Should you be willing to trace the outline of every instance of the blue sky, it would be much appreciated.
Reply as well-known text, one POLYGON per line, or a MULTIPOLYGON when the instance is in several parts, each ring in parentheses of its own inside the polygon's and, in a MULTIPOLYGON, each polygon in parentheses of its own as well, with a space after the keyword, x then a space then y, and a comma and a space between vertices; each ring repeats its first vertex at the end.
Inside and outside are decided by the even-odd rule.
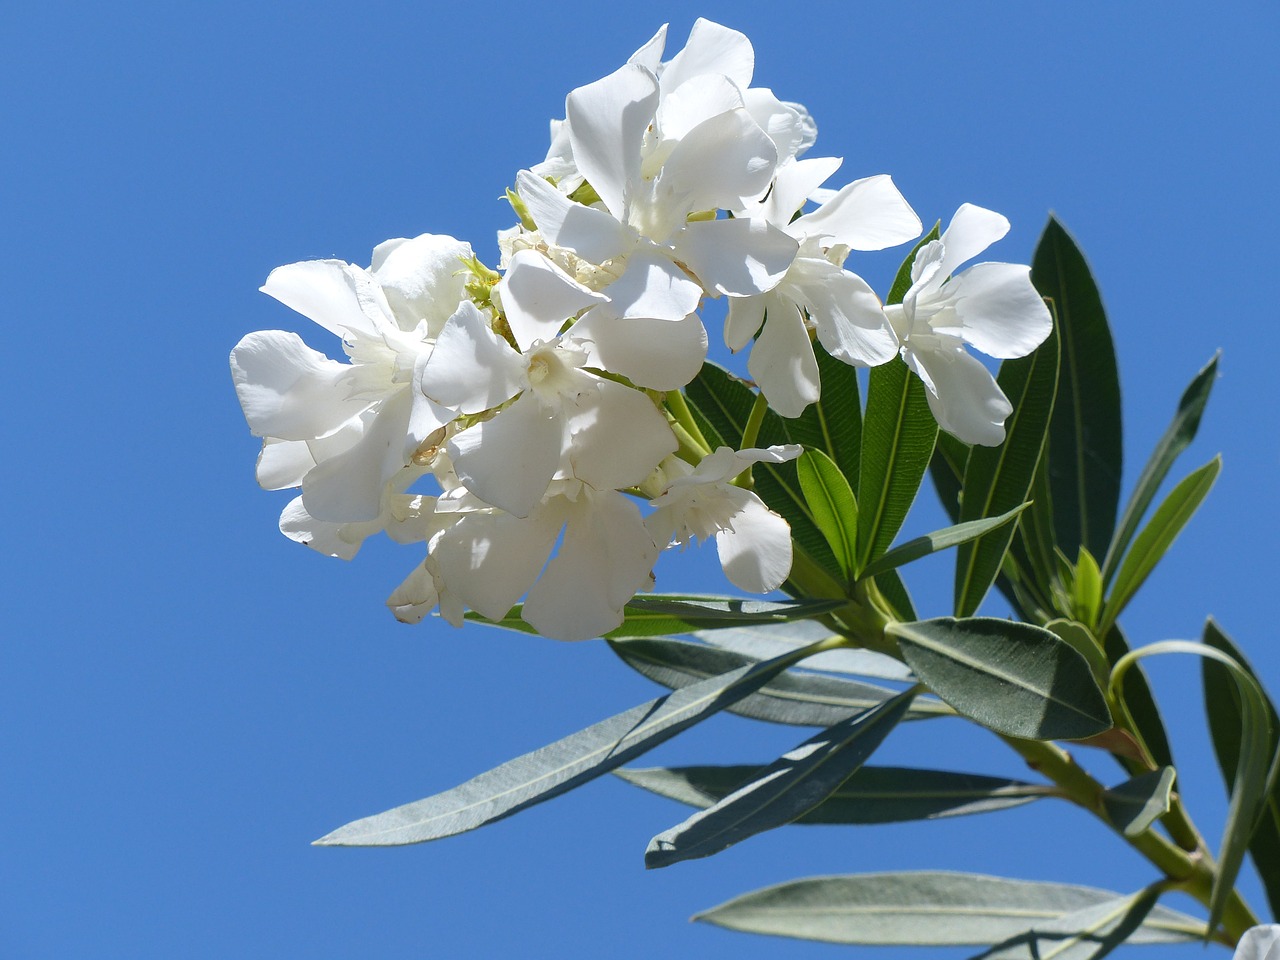
MULTIPOLYGON (((837 956, 837 948, 747 937, 684 922, 691 913, 758 886, 819 873, 944 868, 1135 889, 1154 878, 1087 818, 1046 804, 988 817, 890 828, 788 828, 708 859, 646 874, 641 857, 649 837, 683 818, 682 808, 608 780, 469 836, 422 847, 375 851, 315 849, 308 842, 344 822, 436 791, 656 694, 598 643, 567 645, 484 630, 395 624, 381 604, 417 554, 373 543, 351 565, 322 558, 280 537, 274 525, 285 498, 255 488, 255 447, 234 399, 225 356, 245 332, 294 328, 324 349, 323 334, 256 290, 274 265, 321 256, 364 262, 380 240, 434 231, 467 239, 491 262, 510 212, 497 199, 519 169, 540 159, 567 90, 610 72, 668 19, 676 48, 698 14, 743 30, 756 43, 756 83, 808 106, 819 122, 819 155, 844 155, 846 178, 889 172, 926 223, 970 201, 1004 212, 1014 229, 991 256, 1025 263, 1050 209, 1071 229, 1092 261, 1114 328, 1125 400, 1127 480, 1131 483, 1190 377, 1221 347, 1222 377, 1184 471, 1222 451, 1225 469, 1213 496, 1123 619, 1135 643, 1194 636, 1211 612, 1247 651, 1272 691, 1280 694, 1280 653, 1274 641, 1280 333, 1273 232, 1279 215, 1280 17, 1273 5, 940 3, 655 3, 613 8, 368 3, 25 5, 6 14, 0 65, 0 223, 12 357, 3 422, 6 638, 0 649, 6 848, 0 860, 0 955, 18 957, 460 957, 837 956)), ((1195 664, 1187 660, 1153 665, 1192 807, 1212 834, 1225 804, 1203 733, 1195 664)), ((932 723, 898 731, 877 760, 1019 775, 1017 760, 978 730, 932 723)), ((654 756, 663 763, 766 760, 801 738, 794 732, 726 718, 694 731, 654 756)), ((938 560, 907 573, 924 610, 943 614, 951 569, 938 560)), ((661 589, 719 589, 710 556, 674 567, 661 589)), ((883 291, 891 258, 867 258, 861 270, 883 291)), ((923 502, 911 530, 937 525, 938 509, 923 502)), ((965 957, 966 951, 917 951, 904 957, 965 957)))

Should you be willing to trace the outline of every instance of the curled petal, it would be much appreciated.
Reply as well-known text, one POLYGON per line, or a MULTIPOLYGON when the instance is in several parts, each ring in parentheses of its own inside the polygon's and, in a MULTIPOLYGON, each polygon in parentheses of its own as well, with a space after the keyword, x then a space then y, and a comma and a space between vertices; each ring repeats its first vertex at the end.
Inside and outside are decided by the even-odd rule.
POLYGON ((653 119, 659 100, 658 80, 647 68, 630 62, 605 78, 574 90, 567 96, 566 109, 574 157, 578 167, 612 214, 620 220, 626 219, 629 186, 639 180, 644 134, 653 119))
POLYGON ((765 296, 753 296, 751 297, 735 297, 730 299, 724 329, 724 340, 729 349, 736 352, 748 344, 762 325, 765 315, 765 296))
POLYGON ((628 63, 636 63, 645 67, 655 74, 659 71, 669 24, 663 24, 651 39, 644 44, 628 59, 628 63))
POLYGON ((799 261, 788 278, 788 289, 794 283, 815 325, 819 339, 829 354, 852 365, 873 366, 888 362, 898 352, 899 342, 876 294, 863 279, 827 261, 807 258, 799 261))
POLYGON ((288 440, 307 440, 330 435, 369 405, 368 400, 350 399, 343 381, 351 371, 350 365, 337 362, 310 348, 296 334, 282 331, 259 331, 246 335, 231 352, 230 365, 237 395, 252 433, 288 440))
POLYGON ((658 195, 664 204, 683 213, 711 209, 739 209, 750 200, 762 196, 772 181, 777 161, 777 150, 773 142, 744 108, 717 115, 695 127, 675 146, 664 165, 658 184, 658 195))
POLYGON ((562 446, 562 423, 560 417, 543 407, 532 392, 527 392, 491 420, 479 423, 459 432, 449 442, 448 448, 455 472, 469 490, 485 502, 519 517, 527 517, 540 503, 561 458, 562 446))
POLYGON ((315 466, 316 462, 307 443, 300 441, 286 441, 273 438, 265 438, 256 465, 256 477, 260 486, 267 490, 276 490, 299 486, 306 473, 315 466))
POLYGON ((1025 357, 1042 343, 1052 331, 1052 318, 1043 299, 1031 283, 1029 266, 1002 263, 979 263, 952 278, 944 288, 951 297, 963 339, 982 352, 999 359, 1025 357))
POLYGON ((314 519, 307 511, 300 496, 287 505, 280 516, 279 529, 288 538, 311 548, 324 555, 349 560, 353 559, 366 539, 380 532, 384 525, 378 520, 353 523, 335 523, 314 519))
POLYGON ((470 245, 449 236, 426 234, 414 238, 389 240, 375 248, 370 271, 381 286, 401 330, 412 331, 425 322, 427 336, 435 336, 465 297, 465 278, 461 269, 462 263, 473 256, 470 245))
POLYGON ((1005 236, 1010 228, 1009 221, 1002 215, 982 207, 966 203, 959 208, 940 239, 944 249, 939 275, 944 278, 956 272, 960 265, 971 259, 1005 236))
POLYGON ((527 350, 535 340, 549 341, 558 335, 563 324, 583 309, 596 303, 604 302, 607 298, 580 284, 539 252, 532 250, 520 250, 513 255, 507 272, 499 284, 502 306, 511 331, 520 347, 527 350))
POLYGON ((504 403, 528 386, 526 360, 504 340, 492 331, 484 315, 470 302, 463 303, 441 332, 433 351, 421 369, 419 380, 421 391, 438 403, 468 413, 477 413, 504 403))
POLYGON ((754 345, 748 363, 748 370, 775 411, 785 417, 798 417, 808 405, 816 401, 820 394, 819 372, 813 348, 799 306, 780 297, 770 296, 767 305, 767 316, 762 333, 754 345))
POLYGON ((743 94, 728 77, 718 74, 704 74, 692 78, 664 95, 659 112, 660 131, 664 140, 679 140, 699 124, 721 113, 743 107, 743 94))
POLYGON ((521 171, 517 176, 517 189, 541 235, 551 244, 569 249, 593 264, 600 264, 629 250, 635 243, 635 235, 627 226, 605 211, 588 207, 570 200, 545 180, 528 171, 521 171))
POLYGON ((921 221, 897 189, 888 175, 879 175, 855 181, 847 185, 816 210, 798 219, 790 229, 794 234, 809 237, 824 237, 855 250, 870 251, 879 250, 915 239, 921 233, 921 221))
POLYGON ((774 225, 761 219, 737 218, 689 223, 675 238, 676 254, 709 289, 732 296, 749 296, 767 291, 780 281, 793 261, 799 247, 795 239, 774 225))
POLYGON ((781 517, 769 510, 754 493, 729 487, 743 496, 732 519, 732 529, 722 530, 716 534, 717 548, 725 574, 735 586, 752 593, 766 593, 779 588, 791 571, 792 559, 792 544, 789 524, 781 517))
POLYGON ((791 223, 793 215, 802 209, 810 195, 838 169, 842 162, 841 158, 814 158, 791 162, 779 166, 773 187, 768 196, 758 207, 759 214, 770 222, 783 227, 791 223))
POLYGON ((585 393, 579 399, 568 423, 567 432, 570 438, 569 454, 574 476, 598 490, 615 490, 641 484, 663 458, 677 449, 677 441, 666 420, 645 393, 617 383, 601 380, 597 390, 585 393))
POLYGON ((754 72, 754 52, 750 41, 744 34, 700 17, 694 24, 684 48, 665 64, 660 74, 664 91, 674 90, 695 76, 709 73, 725 75, 743 90, 749 87, 754 72))
POLYGON ((994 379, 982 363, 958 347, 925 351, 904 350, 904 360, 925 384, 928 403, 940 427, 966 443, 995 447, 1004 441, 1005 435, 1004 423, 1013 408, 994 379))
POLYGON ((636 251, 628 258, 623 275, 603 290, 610 300, 603 311, 615 317, 644 318, 673 321, 682 319, 695 311, 703 294, 702 288, 685 274, 676 264, 653 248, 645 248, 636 251))
POLYGON ((380 288, 365 271, 335 259, 300 262, 279 267, 271 272, 261 290, 339 337, 360 333, 376 336, 378 318, 391 323, 391 313, 380 288))

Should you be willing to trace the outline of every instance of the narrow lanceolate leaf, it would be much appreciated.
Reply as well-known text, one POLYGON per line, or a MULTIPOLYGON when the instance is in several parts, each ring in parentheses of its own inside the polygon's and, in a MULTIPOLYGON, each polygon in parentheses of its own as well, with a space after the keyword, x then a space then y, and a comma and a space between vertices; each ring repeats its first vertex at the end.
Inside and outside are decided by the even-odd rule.
MULTIPOLYGON (((975 446, 968 455, 963 480, 963 499, 960 506, 960 521, 974 521, 1004 513, 1027 501, 1048 434, 1058 380, 1059 347, 1056 330, 1030 355, 1002 363, 997 381, 1014 407, 1006 423, 1006 440, 998 447, 975 446)), ((961 548, 957 556, 954 599, 956 616, 969 616, 976 611, 1000 571, 1015 532, 1015 526, 1002 527, 961 548)))
POLYGON ((813 344, 818 363, 821 387, 820 399, 805 410, 801 416, 788 425, 794 442, 802 443, 809 449, 818 449, 827 454, 852 485, 858 482, 862 425, 861 402, 856 368, 828 354, 818 341, 813 344))
POLYGON ((1113 725, 1107 704, 1084 657, 1053 633, 1037 626, 992 618, 938 619, 891 625, 885 631, 895 637, 908 664, 933 692, 963 715, 999 733, 1028 740, 1083 739, 1102 733, 1113 725))
POLYGON ((870 371, 867 406, 863 429, 859 488, 858 545, 858 568, 864 569, 887 550, 896 536, 915 498, 933 452, 938 430, 928 406, 923 385, 899 357, 870 371))
MULTIPOLYGON (((880 685, 803 671, 788 671, 778 675, 755 692, 728 707, 729 712, 767 722, 804 726, 826 727, 873 707, 895 696, 898 691, 880 685)), ((651 680, 673 689, 680 689, 758 662, 753 658, 727 650, 679 640, 654 638, 610 641, 610 646, 624 662, 651 680)), ((909 710, 907 720, 954 714, 952 710, 933 698, 918 697, 909 710)))
POLYGON ((852 581, 856 574, 857 502, 849 483, 833 460, 821 450, 805 450, 797 462, 798 480, 816 525, 825 538, 846 581, 852 581))
POLYGON ((1176 774, 1172 767, 1163 767, 1157 770, 1140 775, 1101 794, 1104 808, 1111 823, 1129 837, 1134 837, 1144 832, 1160 817, 1169 811, 1171 802, 1171 793, 1176 774))
MULTIPOLYGON (((1242 720, 1239 697, 1228 669, 1215 661, 1206 659, 1202 663, 1202 678, 1210 733, 1216 758, 1229 791, 1234 788, 1240 745, 1239 732, 1242 720)), ((1272 783, 1268 798, 1249 847, 1251 857, 1261 879, 1273 917, 1280 917, 1280 785, 1272 783)), ((1204 642, 1230 656, 1257 680, 1257 676, 1239 649, 1211 618, 1205 625, 1203 637, 1204 642)), ((1270 698, 1266 697, 1273 730, 1273 751, 1280 731, 1280 719, 1270 698)))
MULTIPOLYGON (((798 824, 875 824, 937 819, 997 811, 1020 806, 1056 793, 1053 787, 973 774, 895 767, 863 766, 821 803, 794 821, 798 824)), ((624 769, 615 772, 619 777, 652 792, 704 810, 761 775, 763 768, 745 765, 668 768, 624 769)))
POLYGON ((1032 284, 1053 304, 1061 342, 1060 381, 1049 435, 1049 479, 1054 511, 1057 544, 1067 556, 1075 556, 1082 542, 1096 556, 1103 556, 1112 537, 1119 497, 1122 457, 1122 441, 1119 382, 1113 342, 1098 290, 1088 265, 1070 234, 1051 216, 1035 252, 1031 272, 1032 284))
POLYGON ((640 705, 498 767, 443 793, 347 824, 315 842, 320 845, 375 846, 417 843, 465 832, 506 817, 575 788, 618 767, 757 690, 802 657, 793 654, 717 676, 640 705))
POLYGON ((1227 669, 1234 684, 1240 715, 1237 762, 1213 882, 1208 901, 1208 924, 1212 929, 1220 920, 1242 864, 1246 850, 1267 809, 1280 769, 1280 753, 1276 749, 1277 737, 1267 696, 1251 673, 1231 656, 1215 646, 1184 641, 1163 641, 1133 651, 1114 666, 1112 680, 1113 689, 1129 667, 1143 657, 1173 653, 1188 654, 1215 661, 1227 669))
MULTIPOLYGON (((1131 667, 1124 675, 1120 689, 1124 704, 1156 765, 1176 767, 1164 723, 1143 667, 1140 663, 1131 667)), ((1119 625, 1113 624, 1104 638, 1104 651, 1109 663, 1116 663, 1130 651, 1130 646, 1119 625)), ((1138 768, 1125 764, 1133 772, 1138 772, 1138 768)))
POLYGON ((1160 890, 1156 885, 1135 894, 1085 908, 1056 919, 1044 922, 970 959, 975 960, 1099 960, 1136 935, 1155 906, 1160 890))
POLYGON ((754 835, 790 823, 819 805, 859 768, 902 719, 915 694, 910 689, 869 710, 834 725, 796 747, 759 772, 758 776, 706 809, 652 839, 644 857, 647 868, 658 868, 686 860, 709 856, 754 835))
POLYGON ((1116 619, 1208 495, 1221 469, 1221 459, 1215 458, 1183 479, 1170 493, 1138 535, 1117 574, 1102 614, 1100 630, 1104 633, 1116 619))
MULTIPOLYGON (((767 624, 778 624, 820 616, 843 605, 843 600, 822 600, 767 601, 726 597, 683 595, 641 595, 626 603, 624 623, 606 634, 606 638, 654 637, 700 630, 709 630, 767 624)), ((473 612, 466 613, 467 620, 527 633, 537 633, 522 617, 522 605, 516 605, 503 620, 489 620, 473 612)))
POLYGON ((871 564, 862 573, 863 577, 875 576, 941 550, 968 543, 1011 523, 1029 504, 1024 503, 998 516, 960 523, 908 541, 892 549, 871 564))
POLYGON ((1109 585, 1133 537, 1142 518, 1176 459, 1195 437, 1204 410, 1217 374, 1218 354, 1197 375, 1183 393, 1173 420, 1160 440, 1143 470, 1121 517, 1114 537, 1108 549, 1102 568, 1103 586, 1109 585))
MULTIPOLYGON (((808 878, 748 893, 693 918, 735 930, 843 944, 975 946, 1000 943, 1078 912, 1113 904, 1122 896, 1105 890, 1065 884, 1021 881, 967 873, 935 872, 906 872, 808 878)), ((1156 906, 1127 940, 1131 943, 1171 943, 1200 939, 1206 930, 1203 924, 1191 917, 1156 906)))

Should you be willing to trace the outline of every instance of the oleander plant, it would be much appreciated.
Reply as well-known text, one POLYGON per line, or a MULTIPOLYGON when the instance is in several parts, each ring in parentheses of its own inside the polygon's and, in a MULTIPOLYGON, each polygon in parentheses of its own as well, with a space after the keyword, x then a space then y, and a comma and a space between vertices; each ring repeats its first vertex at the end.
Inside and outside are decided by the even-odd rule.
POLYGON ((1235 643, 1210 619, 1200 639, 1130 648, 1120 616, 1212 488, 1221 464, 1215 457, 1157 495, 1198 428, 1216 376, 1216 356, 1190 381, 1165 432, 1122 505, 1120 388, 1110 329, 1088 265, 1070 234, 1051 218, 1028 265, 981 259, 1010 229, 1001 214, 967 203, 928 230, 887 174, 829 186, 842 160, 812 155, 818 127, 806 108, 753 85, 754 49, 742 33, 699 19, 683 48, 668 58, 665 26, 614 73, 569 92, 544 159, 516 173, 507 193, 515 224, 499 235, 500 262, 483 264, 466 241, 434 234, 379 244, 367 268, 331 259, 294 263, 272 271, 262 290, 339 338, 343 361, 312 348, 292 331, 250 332, 230 353, 235 389, 252 433, 263 439, 256 477, 266 490, 299 489, 280 515, 281 532, 320 553, 349 560, 380 532, 415 551, 386 604, 398 620, 478 621, 557 640, 603 639, 623 663, 671 690, 435 796, 344 825, 317 843, 352 846, 412 844, 451 836, 502 819, 609 773, 693 808, 689 816, 651 839, 644 860, 653 869, 708 855, 794 821, 841 826, 987 814, 1036 801, 1081 806, 1151 864, 1146 887, 1119 891, 951 872, 901 872, 789 880, 704 910, 696 919, 736 930, 845 944, 972 945, 985 957, 1102 957, 1121 944, 1220 943, 1258 960, 1276 951, 1276 932, 1236 889, 1247 858, 1258 872, 1272 918, 1280 908, 1280 803, 1277 710, 1235 643), (1165 727, 1142 661, 1174 653, 1200 658, 1209 732, 1231 797, 1225 819, 1206 835, 1184 805, 1165 727), (900 723, 958 716, 987 729, 1026 762, 1028 780, 873 764, 873 753, 900 723), (720 711, 801 728, 794 748, 765 766, 630 767, 644 753, 720 711), (726 579, 746 597, 656 592, 663 552, 713 540, 726 579), (917 612, 904 575, 911 562, 945 549, 956 559, 952 608, 917 612), (927 478, 953 525, 912 540, 898 534, 927 478), (905 257, 890 289, 878 292, 856 272, 859 254, 898 246, 905 257), (1085 751, 1113 758, 1113 776, 1100 780, 1076 760, 1085 751), (712 337, 742 362, 736 372, 706 359, 712 337), (1174 890, 1200 901, 1200 917, 1158 902, 1174 890), (978 615, 994 587, 1012 616, 978 615))

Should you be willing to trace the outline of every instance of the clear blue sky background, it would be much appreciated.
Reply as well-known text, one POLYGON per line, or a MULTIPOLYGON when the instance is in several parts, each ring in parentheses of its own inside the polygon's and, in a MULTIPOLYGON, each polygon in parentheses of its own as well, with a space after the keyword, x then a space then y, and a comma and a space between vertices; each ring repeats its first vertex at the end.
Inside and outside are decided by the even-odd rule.
MULTIPOLYGON (((629 5, 247 3, 18 4, 6 13, 0 36, 0 218, 9 359, 3 419, 4 640, 0 650, 0 822, 0 956, 18 958, 427 957, 963 957, 972 951, 849 950, 739 935, 685 922, 690 913, 764 884, 820 873, 940 867, 1136 890, 1153 876, 1086 817, 1046 804, 994 816, 887 828, 792 828, 755 839, 714 858, 646 874, 641 858, 648 837, 682 819, 686 810, 610 779, 482 831, 429 846, 386 850, 313 849, 308 842, 348 820, 432 793, 657 693, 596 643, 565 645, 481 629, 397 625, 381 606, 417 553, 376 542, 351 565, 322 558, 280 537, 274 525, 286 498, 255 488, 255 449, 233 395, 225 356, 242 334, 261 328, 297 329, 325 349, 325 335, 256 290, 274 265, 321 256, 363 262, 381 239, 436 231, 468 239, 491 261, 510 213, 496 199, 519 168, 540 160, 567 90, 608 73, 667 19, 677 48, 699 13, 745 31, 757 46, 757 83, 809 106, 820 124, 818 155, 845 155, 844 177, 889 172, 927 223, 970 201, 1003 211, 1015 226, 993 257, 1026 262, 1048 212, 1055 209, 1090 256, 1112 318, 1123 379, 1130 484, 1188 379, 1220 347, 1223 375, 1184 471, 1222 450, 1226 467, 1214 495, 1124 619, 1134 642, 1196 636, 1206 613, 1217 615, 1280 694, 1275 618, 1280 318, 1276 263, 1280 18, 1273 4, 1150 4, 653 2, 629 5)), ((1203 734, 1195 663, 1155 664, 1192 806, 1215 834, 1225 803, 1203 734)), ((1018 762, 990 737, 946 721, 897 731, 878 760, 1019 775, 1018 762)), ((728 718, 692 732, 654 757, 665 762, 769 760, 804 734, 728 718)), ((944 614, 951 569, 946 561, 910 570, 908 579, 928 614, 944 614)), ((666 590, 720 587, 709 554, 659 583, 666 590)), ((871 258, 860 265, 882 291, 892 265, 871 258)), ((911 530, 935 525, 937 508, 924 503, 911 530)), ((1202 957, 1191 946, 1159 956, 1202 957)))

